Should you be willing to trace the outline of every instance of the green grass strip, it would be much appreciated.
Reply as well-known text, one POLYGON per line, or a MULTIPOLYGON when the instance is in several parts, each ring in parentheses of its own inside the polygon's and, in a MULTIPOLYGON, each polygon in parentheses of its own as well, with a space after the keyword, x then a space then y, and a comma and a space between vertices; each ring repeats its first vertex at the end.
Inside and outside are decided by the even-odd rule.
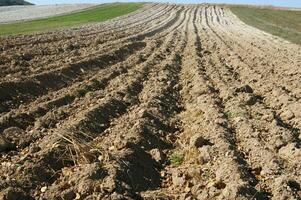
POLYGON ((6 24, 0 24, 0 35, 12 35, 23 34, 47 31, 64 27, 68 27, 72 26, 85 24, 87 23, 100 22, 114 18, 123 15, 130 13, 136 10, 141 7, 144 3, 115 3, 113 4, 106 4, 82 11, 73 13, 36 20, 6 24))
POLYGON ((235 6, 230 8, 233 13, 237 16, 244 22, 249 25, 253 26, 264 31, 283 38, 287 40, 297 44, 301 44, 301 11, 284 10, 276 9, 259 8, 251 7, 235 6))

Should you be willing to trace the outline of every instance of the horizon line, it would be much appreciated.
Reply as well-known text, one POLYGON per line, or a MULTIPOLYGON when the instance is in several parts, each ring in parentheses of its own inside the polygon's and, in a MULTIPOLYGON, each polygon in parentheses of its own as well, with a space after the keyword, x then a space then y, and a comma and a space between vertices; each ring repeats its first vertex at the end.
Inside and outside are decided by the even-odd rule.
MULTIPOLYGON (((301 9, 301 5, 300 7, 290 6, 279 6, 271 4, 257 4, 237 3, 209 3, 205 2, 199 3, 184 3, 178 2, 174 3, 172 2, 150 1, 137 1, 133 0, 135 1, 118 1, 93 3, 86 2, 78 3, 62 3, 44 4, 37 4, 31 3, 34 5, 41 5, 39 6, 46 5, 63 5, 82 4, 97 4, 101 5, 101 4, 120 3, 142 3, 161 3, 174 4, 193 5, 200 5, 204 4, 213 5, 223 5, 228 6, 226 5, 243 6, 248 6, 263 7, 282 8, 301 9)), ((28 2, 32 3, 29 1, 28 1, 28 2)))

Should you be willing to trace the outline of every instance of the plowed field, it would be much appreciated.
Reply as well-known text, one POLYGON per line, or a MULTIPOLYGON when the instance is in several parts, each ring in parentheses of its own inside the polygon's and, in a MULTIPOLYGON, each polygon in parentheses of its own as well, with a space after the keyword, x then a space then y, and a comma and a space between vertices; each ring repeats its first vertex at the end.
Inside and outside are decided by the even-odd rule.
POLYGON ((156 4, 146 4, 141 9, 129 15, 107 22, 36 35, 1 37, 0 42, 0 150, 0 199, 195 199, 301 199, 301 151, 300 147, 301 109, 301 47, 246 25, 226 8, 206 5, 199 6, 156 4))

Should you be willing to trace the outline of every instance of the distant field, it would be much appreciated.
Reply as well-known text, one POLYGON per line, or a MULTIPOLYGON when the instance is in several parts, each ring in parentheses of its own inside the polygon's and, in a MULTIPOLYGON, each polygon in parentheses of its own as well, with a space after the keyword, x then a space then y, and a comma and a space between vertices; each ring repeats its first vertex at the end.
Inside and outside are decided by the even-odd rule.
POLYGON ((233 13, 238 16, 241 20, 250 25, 272 34, 283 38, 297 44, 301 44, 301 11, 283 10, 277 9, 257 8, 251 7, 235 6, 230 8, 233 13))
POLYGON ((71 26, 84 24, 86 23, 99 22, 107 20, 123 15, 127 14, 136 10, 143 5, 140 3, 117 3, 115 4, 111 4, 103 5, 87 10, 70 14, 52 17, 36 20, 24 22, 19 22, 7 24, 0 24, 0 35, 10 35, 25 34, 30 33, 47 31, 48 30, 71 26))
POLYGON ((52 17, 54 16, 70 14, 75 12, 79 12, 84 10, 93 8, 94 7, 98 5, 96 4, 59 4, 57 5, 39 5, 29 6, 27 5, 23 6, 17 5, 19 6, 1 6, 0 9, 0 24, 9 23, 14 23, 24 21, 36 20, 39 19, 52 17))

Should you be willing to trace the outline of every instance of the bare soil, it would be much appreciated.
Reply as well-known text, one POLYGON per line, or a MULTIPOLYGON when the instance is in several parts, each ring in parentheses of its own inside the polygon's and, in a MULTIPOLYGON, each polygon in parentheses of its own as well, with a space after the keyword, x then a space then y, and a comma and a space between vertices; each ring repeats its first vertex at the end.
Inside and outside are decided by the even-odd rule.
POLYGON ((35 35, 2 37, 0 41, 0 148, 0 199, 205 199, 301 199, 301 152, 300 145, 301 111, 301 47, 244 24, 225 7, 205 5, 200 6, 161 4, 147 4, 136 12, 109 22, 35 35))

